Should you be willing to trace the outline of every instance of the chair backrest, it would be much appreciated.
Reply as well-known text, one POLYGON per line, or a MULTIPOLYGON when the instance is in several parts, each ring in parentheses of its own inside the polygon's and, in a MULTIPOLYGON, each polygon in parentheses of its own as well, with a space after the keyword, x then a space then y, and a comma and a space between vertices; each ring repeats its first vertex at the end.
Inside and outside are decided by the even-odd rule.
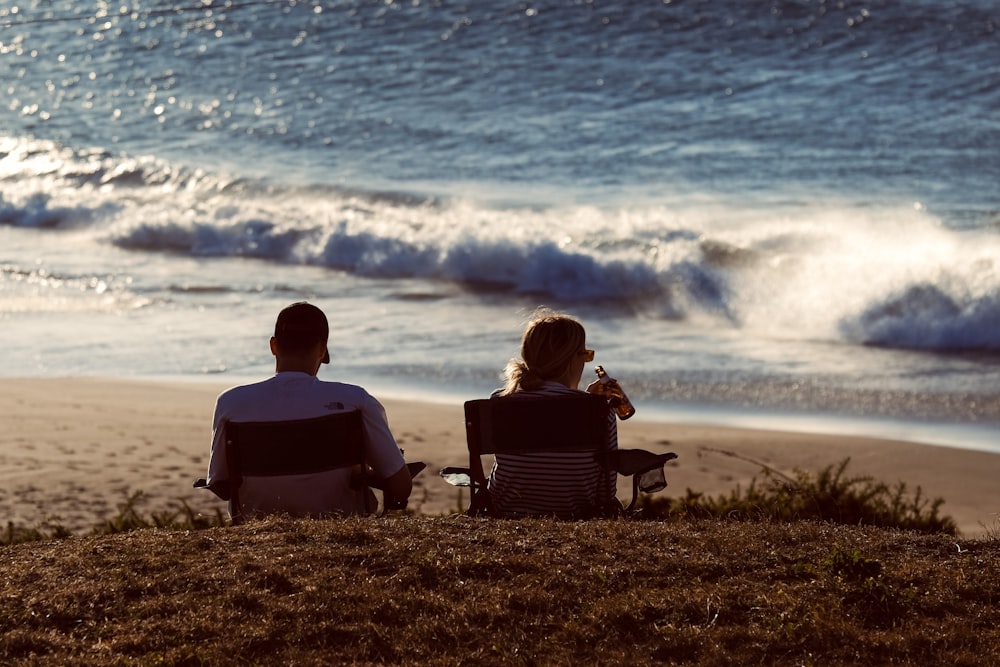
POLYGON ((360 411, 354 410, 309 419, 263 422, 227 422, 225 429, 227 440, 227 459, 231 472, 243 476, 279 476, 318 472, 364 463, 365 433, 360 411))
POLYGON ((239 489, 245 476, 274 477, 321 472, 362 464, 365 460, 365 432, 360 411, 334 413, 315 418, 288 421, 244 422, 229 421, 225 424, 227 465, 232 490, 231 508, 240 508, 239 489))
POLYGON ((599 451, 607 448, 609 406, 605 398, 597 395, 581 393, 555 396, 510 396, 471 400, 465 403, 467 443, 481 455, 498 453, 568 451, 599 451))
POLYGON ((464 404, 472 497, 468 514, 495 514, 482 465, 481 456, 491 454, 584 451, 601 452, 608 446, 609 407, 605 398, 596 395, 581 393, 556 396, 510 396, 471 400, 464 404))

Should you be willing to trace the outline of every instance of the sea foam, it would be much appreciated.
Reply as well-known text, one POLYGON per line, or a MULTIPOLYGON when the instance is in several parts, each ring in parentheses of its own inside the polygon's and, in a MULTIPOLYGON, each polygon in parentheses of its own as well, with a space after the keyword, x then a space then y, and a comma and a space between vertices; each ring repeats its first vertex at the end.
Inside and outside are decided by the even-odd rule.
POLYGON ((639 314, 675 320, 715 320, 717 325, 783 337, 922 349, 1000 349, 1000 331, 991 325, 1000 313, 1000 236, 994 228, 952 230, 919 205, 858 206, 830 199, 805 199, 793 205, 751 205, 703 195, 668 198, 662 205, 609 208, 583 205, 497 206, 459 196, 446 198, 407 193, 268 185, 175 168, 152 161, 120 160, 90 153, 73 157, 51 146, 6 151, 6 170, 20 159, 24 173, 12 176, 0 205, 0 223, 50 232, 81 230, 112 246, 136 252, 173 254, 197 258, 249 258, 273 263, 321 267, 366 278, 436 280, 469 291, 531 295, 557 303, 624 306, 639 314), (36 165, 47 164, 43 179, 36 165))

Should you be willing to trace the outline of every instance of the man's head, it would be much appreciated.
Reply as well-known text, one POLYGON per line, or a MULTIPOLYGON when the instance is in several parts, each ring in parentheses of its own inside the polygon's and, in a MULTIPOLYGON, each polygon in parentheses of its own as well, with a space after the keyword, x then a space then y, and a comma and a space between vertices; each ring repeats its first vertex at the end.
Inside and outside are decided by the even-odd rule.
POLYGON ((304 370, 309 373, 308 367, 315 365, 317 371, 319 364, 314 362, 329 363, 330 359, 327 347, 329 328, 326 316, 318 307, 305 302, 298 302, 285 307, 278 315, 271 344, 272 353, 278 358, 279 370, 304 370), (307 368, 281 368, 283 362, 289 362, 296 366, 302 366, 304 361, 307 368))

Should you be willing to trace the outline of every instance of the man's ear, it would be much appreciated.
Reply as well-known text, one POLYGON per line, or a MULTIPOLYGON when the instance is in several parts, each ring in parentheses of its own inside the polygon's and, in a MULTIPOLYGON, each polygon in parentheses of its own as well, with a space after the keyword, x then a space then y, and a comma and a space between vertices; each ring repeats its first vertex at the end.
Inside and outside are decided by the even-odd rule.
POLYGON ((272 336, 269 342, 271 352, 273 356, 278 356, 278 348, 277 339, 272 336))

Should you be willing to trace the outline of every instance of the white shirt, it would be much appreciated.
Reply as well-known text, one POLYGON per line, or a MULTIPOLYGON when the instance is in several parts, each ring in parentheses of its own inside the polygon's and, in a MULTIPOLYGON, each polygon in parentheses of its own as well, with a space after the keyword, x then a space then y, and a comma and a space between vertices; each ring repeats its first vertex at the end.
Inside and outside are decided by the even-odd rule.
MULTIPOLYGON (((225 421, 281 421, 313 418, 336 412, 360 410, 368 441, 366 448, 368 463, 376 477, 387 478, 398 472, 406 463, 390 431, 383 406, 362 387, 336 382, 327 382, 305 372, 280 372, 268 379, 257 383, 234 387, 222 393, 217 399, 213 424, 213 443, 208 475, 208 484, 228 479, 224 426, 225 421)), ((337 514, 369 514, 376 509, 371 491, 366 489, 359 491, 350 488, 351 470, 335 470, 321 473, 278 477, 245 477, 239 490, 240 514, 247 517, 256 514, 286 513, 296 516, 317 516, 337 514)))

